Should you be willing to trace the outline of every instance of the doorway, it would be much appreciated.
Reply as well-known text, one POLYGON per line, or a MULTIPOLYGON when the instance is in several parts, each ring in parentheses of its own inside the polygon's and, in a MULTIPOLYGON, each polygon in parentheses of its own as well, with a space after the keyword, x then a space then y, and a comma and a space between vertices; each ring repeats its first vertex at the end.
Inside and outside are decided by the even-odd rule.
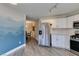
POLYGON ((26 45, 28 43, 32 43, 33 41, 33 44, 35 40, 37 43, 37 38, 36 40, 37 34, 37 28, 38 22, 34 20, 35 21, 31 20, 26 20, 26 27, 25 25, 26 29, 26 45))

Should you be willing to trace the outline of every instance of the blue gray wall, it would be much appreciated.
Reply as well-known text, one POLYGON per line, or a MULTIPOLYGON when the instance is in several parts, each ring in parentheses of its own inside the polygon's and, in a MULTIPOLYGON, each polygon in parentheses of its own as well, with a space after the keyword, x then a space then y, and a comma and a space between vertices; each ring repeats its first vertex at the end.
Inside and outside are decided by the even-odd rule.
POLYGON ((0 16, 0 54, 3 54, 21 45, 24 44, 24 21, 20 20, 19 21, 15 21, 15 20, 9 17, 6 17, 0 16))

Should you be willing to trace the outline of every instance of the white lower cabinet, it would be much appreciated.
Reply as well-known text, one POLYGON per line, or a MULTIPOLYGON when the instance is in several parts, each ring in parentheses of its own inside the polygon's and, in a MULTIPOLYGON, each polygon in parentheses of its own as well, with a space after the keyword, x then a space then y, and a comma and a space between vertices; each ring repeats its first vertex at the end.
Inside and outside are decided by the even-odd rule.
POLYGON ((70 35, 66 36, 65 41, 65 49, 71 50, 70 49, 70 36, 68 36, 70 35))
POLYGON ((65 48, 65 36, 63 35, 52 35, 52 47, 65 48))

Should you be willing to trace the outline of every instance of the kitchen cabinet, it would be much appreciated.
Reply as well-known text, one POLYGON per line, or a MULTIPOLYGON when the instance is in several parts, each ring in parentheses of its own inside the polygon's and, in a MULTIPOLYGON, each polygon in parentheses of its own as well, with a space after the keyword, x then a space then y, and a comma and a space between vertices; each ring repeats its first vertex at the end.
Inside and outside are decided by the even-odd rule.
POLYGON ((69 17, 61 18, 56 18, 52 19, 54 18, 42 20, 42 22, 46 22, 50 24, 52 24, 52 28, 73 28, 73 22, 75 21, 79 21, 79 13, 78 15, 74 15, 69 17))
POLYGON ((67 22, 67 27, 69 28, 73 28, 73 22, 75 21, 79 21, 79 14, 77 15, 76 15, 68 17, 67 22))
POLYGON ((51 19, 53 20, 52 24, 52 28, 67 28, 67 22, 66 18, 59 18, 55 19, 51 19))
POLYGON ((75 21, 79 21, 79 13, 78 15, 74 15, 69 17, 64 18, 60 18, 56 19, 55 25, 56 24, 55 28, 73 28, 73 22, 75 21))
POLYGON ((79 21, 79 15, 75 15, 73 16, 67 17, 67 28, 73 28, 73 22, 75 21, 79 21))
POLYGON ((65 37, 62 35, 52 35, 52 47, 65 48, 65 37))
POLYGON ((79 21, 79 14, 75 15, 74 16, 74 21, 79 21))
POLYGON ((56 19, 52 19, 52 21, 50 23, 52 24, 52 28, 57 28, 57 20, 56 19))
POLYGON ((56 27, 59 28, 67 28, 67 22, 66 18, 60 18, 56 20, 56 24, 57 22, 56 27))
POLYGON ((70 49, 70 37, 71 36, 67 35, 65 37, 65 49, 71 50, 70 49))
POLYGON ((73 26, 74 16, 70 16, 72 17, 67 17, 67 28, 73 28, 73 26))
POLYGON ((56 39, 56 35, 52 35, 52 47, 58 47, 58 42, 57 44, 58 40, 56 39))
POLYGON ((41 23, 45 23, 52 24, 52 28, 56 28, 56 23, 57 25, 56 20, 57 19, 52 19, 48 18, 50 19, 40 19, 41 21, 41 23))

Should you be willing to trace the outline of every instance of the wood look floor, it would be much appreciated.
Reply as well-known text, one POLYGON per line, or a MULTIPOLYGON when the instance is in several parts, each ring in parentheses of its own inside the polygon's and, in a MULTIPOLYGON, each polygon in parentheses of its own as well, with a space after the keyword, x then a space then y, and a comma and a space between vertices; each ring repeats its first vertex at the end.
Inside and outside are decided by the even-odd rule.
POLYGON ((40 46, 38 45, 36 40, 32 38, 30 38, 32 39, 28 41, 25 48, 24 56, 76 56, 76 55, 67 50, 59 48, 47 47, 40 46))

